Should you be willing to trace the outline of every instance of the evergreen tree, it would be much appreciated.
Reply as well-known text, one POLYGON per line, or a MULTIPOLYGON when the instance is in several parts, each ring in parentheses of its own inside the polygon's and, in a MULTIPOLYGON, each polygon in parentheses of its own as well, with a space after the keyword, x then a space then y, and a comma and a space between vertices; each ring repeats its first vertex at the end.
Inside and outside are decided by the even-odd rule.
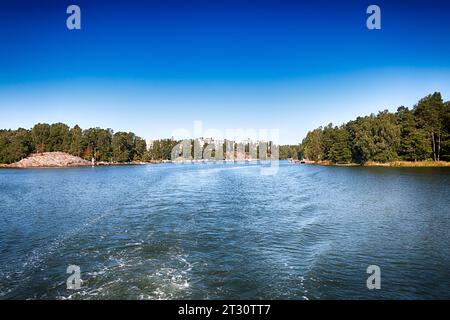
POLYGON ((70 131, 70 143, 69 152, 73 155, 81 157, 86 146, 83 143, 83 136, 82 129, 77 125, 75 125, 70 131))
POLYGON ((330 150, 330 155, 329 160, 335 163, 340 164, 344 164, 352 162, 352 155, 351 150, 349 144, 349 139, 350 135, 346 128, 344 127, 334 129, 334 139, 333 144, 330 150))
POLYGON ((426 133, 421 129, 417 128, 417 124, 415 120, 414 114, 410 109, 403 107, 399 107, 397 113, 398 122, 401 128, 401 141, 399 151, 399 156, 404 160, 411 161, 426 160, 431 154, 431 149, 427 137, 426 133))
POLYGON ((322 156, 323 160, 332 160, 333 155, 332 153, 336 138, 336 134, 337 128, 333 128, 332 122, 325 127, 323 128, 322 133, 321 141, 322 147, 322 156))
POLYGON ((445 161, 450 161, 450 102, 446 102, 444 105, 443 116, 443 130, 442 134, 441 151, 441 159, 445 161))
POLYGON ((135 145, 134 160, 137 161, 146 161, 148 158, 147 149, 147 145, 144 139, 141 138, 137 136, 135 138, 135 145))
POLYGON ((0 130, 0 163, 4 163, 9 164, 20 160, 26 157, 34 151, 34 147, 30 131, 22 128, 17 129, 19 130, 0 130))
POLYGON ((65 124, 61 123, 55 123, 50 126, 50 132, 47 144, 47 151, 54 152, 54 151, 69 152, 70 148, 70 140, 71 140, 69 127, 65 124))
POLYGON ((113 157, 114 161, 119 162, 129 162, 133 161, 135 153, 135 135, 132 133, 118 132, 114 134, 112 141, 112 147, 113 157))
POLYGON ((83 136, 83 140, 87 147, 84 153, 84 157, 89 160, 93 157, 95 161, 111 161, 112 155, 111 149, 111 145, 112 137, 113 133, 111 129, 91 128, 85 131, 83 136))
POLYGON ((45 152, 48 142, 50 135, 50 126, 51 125, 47 124, 37 123, 33 128, 31 132, 33 141, 36 147, 38 153, 39 152, 45 152))
POLYGON ((302 151, 306 159, 314 161, 318 161, 323 160, 324 157, 323 144, 322 140, 323 132, 321 127, 309 132, 305 138, 302 143, 302 151))
POLYGON ((434 161, 440 161, 441 145, 443 137, 443 130, 445 115, 445 110, 443 101, 440 93, 436 92, 420 100, 418 104, 415 106, 414 111, 419 128, 423 129, 428 135, 430 142, 434 161))

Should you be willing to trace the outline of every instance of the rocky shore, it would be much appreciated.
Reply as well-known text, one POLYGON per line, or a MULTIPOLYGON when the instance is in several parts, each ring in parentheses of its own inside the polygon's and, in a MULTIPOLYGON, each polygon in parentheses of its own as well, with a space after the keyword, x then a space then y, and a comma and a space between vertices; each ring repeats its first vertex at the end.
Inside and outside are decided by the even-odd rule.
POLYGON ((9 165, 6 167, 13 168, 43 168, 66 167, 78 167, 91 166, 92 164, 91 162, 75 156, 66 153, 60 152, 47 152, 43 153, 33 154, 28 157, 17 162, 9 165))

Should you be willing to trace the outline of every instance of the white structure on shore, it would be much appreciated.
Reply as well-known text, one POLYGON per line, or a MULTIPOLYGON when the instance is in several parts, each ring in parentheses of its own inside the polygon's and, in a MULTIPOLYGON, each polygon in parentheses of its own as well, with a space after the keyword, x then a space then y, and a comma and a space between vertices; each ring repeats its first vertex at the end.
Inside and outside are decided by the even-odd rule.
POLYGON ((152 139, 146 139, 146 145, 147 151, 150 151, 153 147, 154 140, 152 139))

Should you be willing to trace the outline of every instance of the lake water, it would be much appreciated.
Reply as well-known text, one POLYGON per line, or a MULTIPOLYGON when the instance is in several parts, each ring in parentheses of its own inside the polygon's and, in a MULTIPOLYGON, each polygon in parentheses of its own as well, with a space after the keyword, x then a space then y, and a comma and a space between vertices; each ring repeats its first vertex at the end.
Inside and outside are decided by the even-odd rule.
POLYGON ((384 168, 330 167, 295 165, 282 162, 276 176, 262 176, 259 165, 231 164, 157 165, 61 169, 0 170, 0 299, 24 298, 45 299, 230 299, 383 299, 450 298, 450 168, 384 168), (78 290, 66 290, 66 267, 77 264, 81 270, 82 287, 78 290), (381 290, 367 290, 368 265, 378 265, 381 270, 381 290))

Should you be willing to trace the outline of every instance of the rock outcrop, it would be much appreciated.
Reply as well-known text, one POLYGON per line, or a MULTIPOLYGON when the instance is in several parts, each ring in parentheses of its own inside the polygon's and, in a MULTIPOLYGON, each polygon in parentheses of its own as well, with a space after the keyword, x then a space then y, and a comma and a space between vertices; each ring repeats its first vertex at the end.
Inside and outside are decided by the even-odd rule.
POLYGON ((28 157, 17 162, 9 165, 8 167, 15 168, 34 168, 43 167, 41 168, 50 167, 74 167, 91 166, 92 163, 79 157, 73 156, 69 154, 61 152, 44 152, 46 153, 33 154, 28 157))

